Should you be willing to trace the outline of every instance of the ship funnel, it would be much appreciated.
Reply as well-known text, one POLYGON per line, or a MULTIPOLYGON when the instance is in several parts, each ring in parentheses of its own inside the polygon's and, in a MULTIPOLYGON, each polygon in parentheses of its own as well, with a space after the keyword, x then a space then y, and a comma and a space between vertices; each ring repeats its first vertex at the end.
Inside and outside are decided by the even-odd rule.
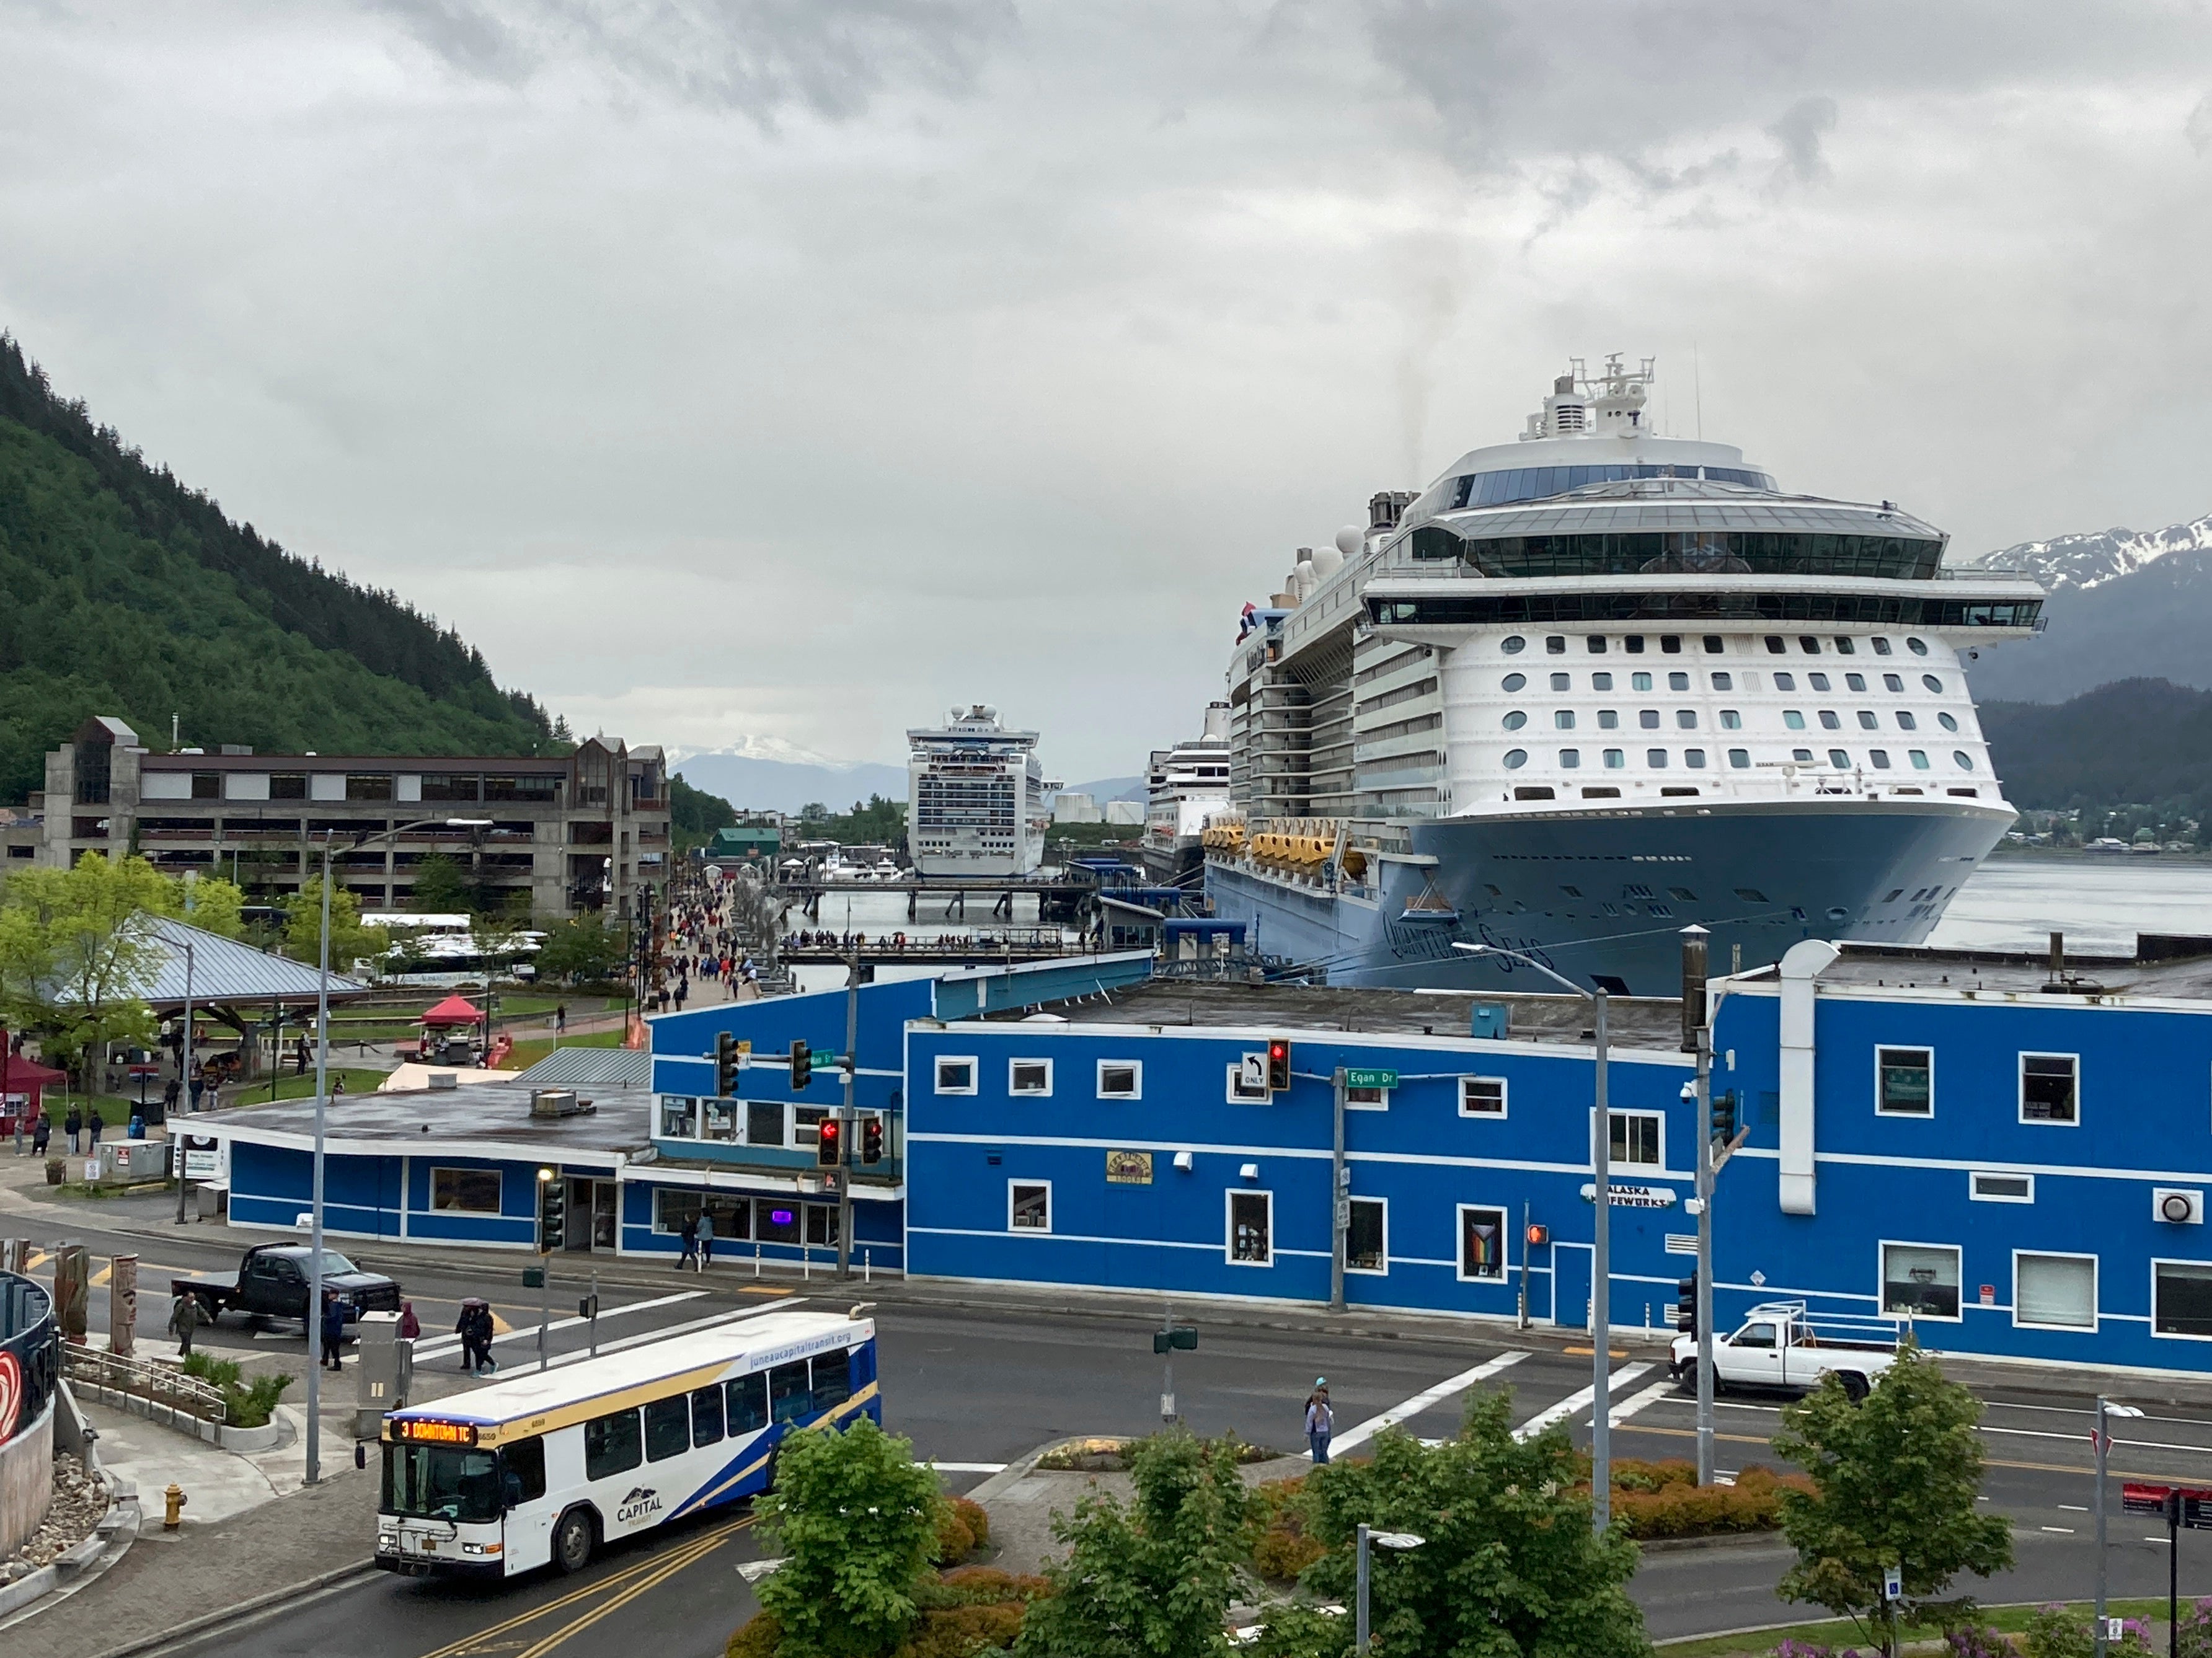
POLYGON ((1226 740, 1229 735, 1230 704, 1223 701, 1215 701, 1208 704, 1205 715, 1203 738, 1208 740, 1226 740))

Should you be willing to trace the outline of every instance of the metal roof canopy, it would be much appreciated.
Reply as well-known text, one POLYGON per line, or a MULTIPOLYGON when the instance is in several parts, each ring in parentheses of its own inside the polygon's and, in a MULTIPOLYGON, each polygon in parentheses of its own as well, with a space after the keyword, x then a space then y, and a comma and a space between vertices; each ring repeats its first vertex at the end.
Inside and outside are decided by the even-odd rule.
POLYGON ((653 1056, 647 1050, 578 1046, 562 1047, 516 1075, 516 1083, 531 1087, 566 1086, 626 1089, 650 1087, 653 1056))
MULTIPOLYGON (((180 1009, 185 998, 188 944, 191 950, 191 998, 196 1007, 236 1005, 313 1005, 318 998, 319 966, 292 961, 168 917, 151 918, 150 938, 159 959, 137 993, 149 1006, 161 1011, 180 1009)), ((332 973, 327 991, 333 1004, 369 994, 370 986, 332 973)))

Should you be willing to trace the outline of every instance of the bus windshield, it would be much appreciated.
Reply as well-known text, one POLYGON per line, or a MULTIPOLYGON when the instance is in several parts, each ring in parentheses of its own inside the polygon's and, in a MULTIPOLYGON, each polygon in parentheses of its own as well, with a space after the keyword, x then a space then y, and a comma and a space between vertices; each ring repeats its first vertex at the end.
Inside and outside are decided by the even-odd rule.
POLYGON ((486 1449, 411 1444, 386 1446, 380 1512, 392 1515, 477 1523, 498 1520, 503 1513, 501 1480, 496 1452, 486 1449))

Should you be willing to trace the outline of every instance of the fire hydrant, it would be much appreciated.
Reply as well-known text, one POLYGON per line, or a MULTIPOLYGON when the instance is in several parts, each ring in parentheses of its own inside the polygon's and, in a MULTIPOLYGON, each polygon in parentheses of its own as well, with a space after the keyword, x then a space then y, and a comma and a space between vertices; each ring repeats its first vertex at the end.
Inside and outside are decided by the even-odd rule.
POLYGON ((179 1485, 173 1483, 167 1486, 164 1492, 165 1503, 164 1530, 175 1531, 180 1527, 181 1511, 188 1500, 179 1485))

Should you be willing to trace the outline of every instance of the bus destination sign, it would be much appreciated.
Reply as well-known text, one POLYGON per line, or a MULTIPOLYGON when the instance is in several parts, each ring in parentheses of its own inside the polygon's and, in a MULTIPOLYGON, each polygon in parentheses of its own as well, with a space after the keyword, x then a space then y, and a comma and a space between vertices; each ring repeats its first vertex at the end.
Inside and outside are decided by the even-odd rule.
POLYGON ((397 1439, 415 1442, 470 1446, 477 1442, 478 1430, 475 1424, 434 1419, 401 1418, 392 1424, 397 1439))

